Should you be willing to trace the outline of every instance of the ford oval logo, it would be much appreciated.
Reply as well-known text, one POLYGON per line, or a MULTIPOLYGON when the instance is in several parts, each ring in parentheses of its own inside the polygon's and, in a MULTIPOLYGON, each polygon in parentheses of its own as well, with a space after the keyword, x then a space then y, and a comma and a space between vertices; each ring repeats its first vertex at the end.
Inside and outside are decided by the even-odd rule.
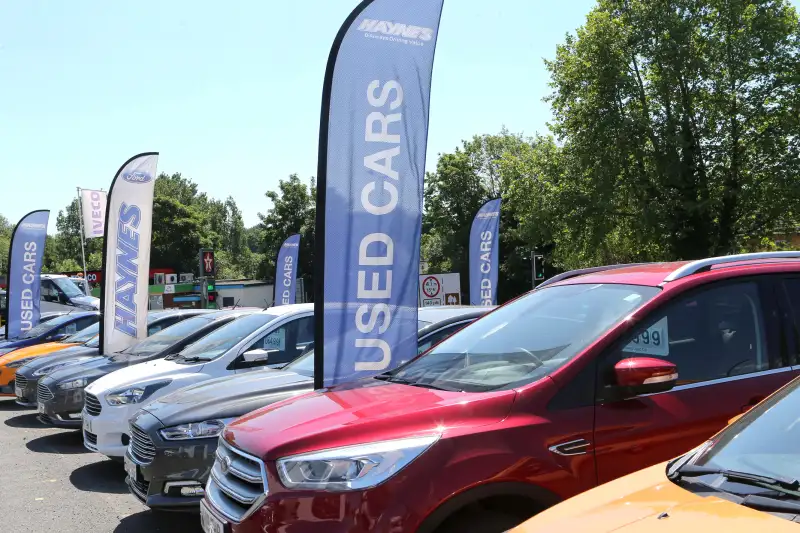
POLYGON ((124 173, 122 176, 123 179, 131 183, 142 183, 142 184, 150 182, 152 180, 152 176, 149 173, 140 171, 134 171, 136 172, 124 173))
POLYGON ((220 462, 220 469, 222 473, 222 474, 227 475, 230 469, 232 464, 232 459, 228 456, 223 456, 220 462))

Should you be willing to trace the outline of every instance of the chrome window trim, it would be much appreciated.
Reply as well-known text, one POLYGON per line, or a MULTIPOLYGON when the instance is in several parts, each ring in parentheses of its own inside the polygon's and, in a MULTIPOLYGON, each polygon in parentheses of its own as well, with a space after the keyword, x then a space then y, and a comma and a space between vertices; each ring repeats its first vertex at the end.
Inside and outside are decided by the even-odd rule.
MULTIPOLYGON (((667 391, 642 395, 635 397, 646 397, 672 393, 673 392, 720 384, 754 378, 794 371, 792 366, 784 367, 734 376, 699 382, 690 384, 678 385, 667 391)), ((680 376, 680 368, 678 372, 680 376)))

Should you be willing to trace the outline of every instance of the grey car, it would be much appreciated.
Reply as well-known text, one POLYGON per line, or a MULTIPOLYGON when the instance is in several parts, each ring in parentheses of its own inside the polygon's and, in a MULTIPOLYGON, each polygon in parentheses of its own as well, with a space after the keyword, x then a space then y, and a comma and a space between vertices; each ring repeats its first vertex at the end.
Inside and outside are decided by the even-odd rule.
MULTIPOLYGON (((128 485, 131 493, 152 509, 197 511, 204 492, 204 487, 215 458, 218 436, 225 424, 252 411, 313 389, 314 360, 313 346, 296 360, 280 370, 266 370, 239 375, 222 377, 178 390, 147 405, 131 419, 130 430, 131 439, 125 458, 128 485)), ((488 307, 461 307, 450 306, 439 308, 424 308, 419 311, 418 353, 422 352, 489 311, 488 307)))

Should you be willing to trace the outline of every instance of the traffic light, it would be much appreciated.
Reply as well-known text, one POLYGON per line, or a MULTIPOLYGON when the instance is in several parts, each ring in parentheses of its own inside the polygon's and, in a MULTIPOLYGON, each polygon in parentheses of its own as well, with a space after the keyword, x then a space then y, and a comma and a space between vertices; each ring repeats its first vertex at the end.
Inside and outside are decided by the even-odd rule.
POLYGON ((203 280, 202 285, 202 297, 207 307, 216 307, 217 298, 217 294, 215 284, 215 280, 212 278, 208 278, 203 280))
POLYGON ((533 254, 533 274, 534 284, 541 281, 545 280, 544 269, 544 256, 540 254, 533 254))

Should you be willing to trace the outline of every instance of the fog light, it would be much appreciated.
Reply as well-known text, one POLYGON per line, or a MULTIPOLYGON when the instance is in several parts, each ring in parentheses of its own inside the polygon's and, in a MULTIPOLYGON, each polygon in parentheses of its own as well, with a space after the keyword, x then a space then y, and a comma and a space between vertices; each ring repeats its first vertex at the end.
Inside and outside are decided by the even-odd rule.
POLYGON ((175 497, 179 493, 182 497, 204 496, 205 493, 204 488, 198 481, 182 481, 180 482, 167 482, 164 487, 164 493, 168 495, 171 493, 175 497))
POLYGON ((73 419, 80 419, 82 415, 80 414, 82 413, 78 412, 76 413, 69 413, 67 414, 68 418, 73 419))

